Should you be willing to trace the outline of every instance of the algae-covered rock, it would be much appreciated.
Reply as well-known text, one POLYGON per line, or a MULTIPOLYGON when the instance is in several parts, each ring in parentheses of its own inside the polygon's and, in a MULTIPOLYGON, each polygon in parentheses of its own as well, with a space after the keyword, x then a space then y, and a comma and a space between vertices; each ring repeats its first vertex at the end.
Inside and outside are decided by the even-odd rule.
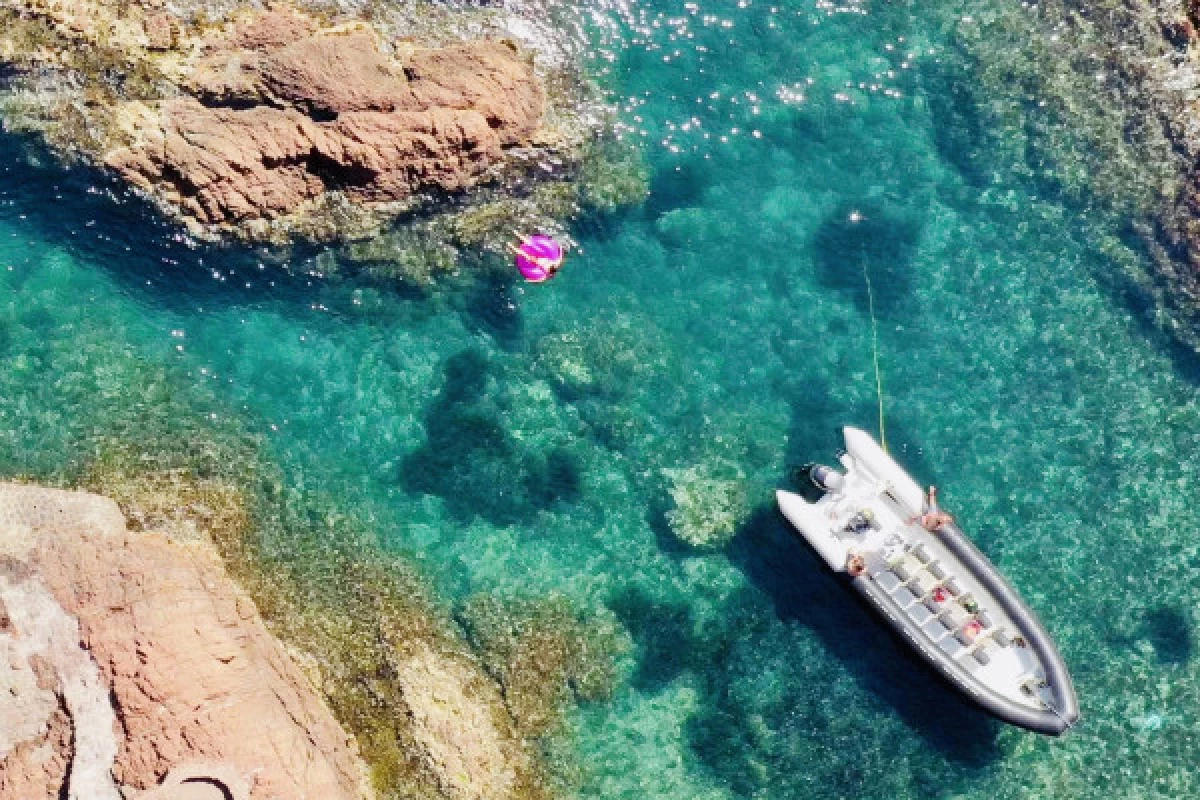
MULTIPOLYGON (((574 243, 565 223, 592 208, 586 196, 590 184, 567 178, 542 181, 519 192, 480 188, 470 200, 431 214, 412 214, 397 220, 396 224, 368 239, 353 242, 339 252, 338 260, 356 266, 369 276, 385 280, 397 280, 420 287, 431 285, 440 277, 456 273, 468 265, 491 273, 508 272, 510 256, 508 250, 516 232, 549 232, 570 248, 574 243)), ((635 192, 629 196, 631 203, 643 196, 635 192)))
POLYGON ((617 314, 598 318, 570 330, 546 334, 537 341, 536 368, 552 384, 573 393, 594 392, 616 397, 624 396, 635 389, 641 381, 659 372, 669 360, 663 343, 664 335, 651 321, 628 314, 617 314))
POLYGON ((741 470, 730 464, 721 463, 680 469, 663 469, 663 475, 673 483, 669 492, 674 506, 665 513, 670 529, 681 541, 701 549, 722 547, 732 539, 749 510, 747 490, 741 470))
POLYGON ((480 674, 476 665, 467 659, 447 657, 427 648, 418 648, 397 664, 396 683, 402 687, 404 700, 412 721, 413 737, 421 755, 431 769, 443 794, 455 800, 483 800, 512 797, 529 765, 527 753, 514 746, 508 723, 498 708, 499 697, 495 687, 480 674))
POLYGON ((1200 94, 1196 70, 1198 8, 1195 3, 1062 0, 1027 5, 990 0, 951 5, 943 19, 948 46, 938 68, 928 68, 924 83, 940 151, 970 182, 981 187, 1008 179, 1023 182, 1038 194, 1050 192, 1087 211, 1080 221, 1085 239, 1119 227, 1136 235, 1149 258, 1136 259, 1128 247, 1103 243, 1094 250, 1108 275, 1159 306, 1153 322, 1194 348, 1200 348, 1200 238, 1198 234, 1200 129, 1195 123, 1200 94))
POLYGON ((584 159, 578 180, 581 205, 601 211, 612 212, 620 208, 634 206, 644 201, 649 192, 649 176, 648 169, 640 151, 622 142, 604 141, 591 148, 584 159))
POLYGON ((613 618, 595 615, 585 617, 561 594, 536 599, 478 595, 466 603, 460 617, 485 666, 502 688, 506 704, 523 735, 537 738, 555 730, 573 700, 601 700, 611 695, 617 680, 617 660, 630 646, 613 618))

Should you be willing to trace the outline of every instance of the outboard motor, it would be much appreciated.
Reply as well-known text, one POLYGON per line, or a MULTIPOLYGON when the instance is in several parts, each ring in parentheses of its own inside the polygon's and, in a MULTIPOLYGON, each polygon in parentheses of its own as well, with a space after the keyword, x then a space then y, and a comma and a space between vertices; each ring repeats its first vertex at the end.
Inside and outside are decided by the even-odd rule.
POLYGON ((834 469, 824 465, 814 464, 809 467, 809 477, 814 486, 826 492, 838 492, 845 486, 845 476, 834 469))

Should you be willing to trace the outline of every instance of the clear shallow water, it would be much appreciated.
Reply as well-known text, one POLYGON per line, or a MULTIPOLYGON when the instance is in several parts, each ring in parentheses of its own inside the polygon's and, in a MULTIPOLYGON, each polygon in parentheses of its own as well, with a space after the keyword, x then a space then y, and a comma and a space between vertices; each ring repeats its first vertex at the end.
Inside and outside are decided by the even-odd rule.
POLYGON ((1027 187, 988 184, 963 166, 925 96, 922 76, 938 72, 942 6, 752 4, 597 6, 590 15, 598 63, 608 65, 627 135, 643 141, 653 178, 646 205, 615 217, 580 221, 581 251, 552 285, 527 289, 487 280, 422 297, 316 271, 306 256, 197 250, 153 227, 142 209, 85 192, 90 176, 25 167, 13 139, 0 140, 0 470, 50 476, 87 460, 99 437, 136 435, 144 421, 186 409, 263 436, 292 488, 323 493, 370 521, 385 547, 417 558, 449 604, 480 591, 560 592, 623 623, 634 643, 617 696, 573 715, 583 797, 692 798, 1185 796, 1196 793, 1200 680, 1194 650, 1200 583, 1196 361, 1161 340, 1114 278, 1109 231, 1027 187), (875 402, 862 264, 876 287, 891 447, 921 479, 937 481, 966 528, 1018 586, 1058 640, 1077 680, 1084 720, 1068 738, 1053 742, 998 725, 943 688, 785 531, 769 501, 793 464, 833 455, 842 423, 874 426, 875 402), (671 484, 662 470, 699 467, 740 471, 752 487, 751 508, 725 551, 699 554, 677 541, 664 520, 671 484))

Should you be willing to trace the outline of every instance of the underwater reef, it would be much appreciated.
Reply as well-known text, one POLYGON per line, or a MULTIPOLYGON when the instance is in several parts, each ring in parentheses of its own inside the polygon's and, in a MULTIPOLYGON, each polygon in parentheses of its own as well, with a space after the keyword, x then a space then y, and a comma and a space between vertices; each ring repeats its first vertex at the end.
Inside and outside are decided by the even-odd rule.
POLYGON ((666 469, 663 473, 673 484, 670 492, 674 507, 665 514, 672 531, 679 539, 696 548, 717 548, 726 544, 734 537, 749 512, 748 494, 743 476, 734 464, 722 464, 719 469, 726 474, 722 478, 712 474, 717 468, 666 469))
POLYGON ((1157 0, 1149 2, 1055 0, 1021 5, 995 0, 955 5, 943 20, 948 47, 940 64, 928 65, 923 76, 927 99, 938 124, 938 148, 970 184, 985 190, 1013 179, 1082 211, 1077 222, 1093 240, 1096 253, 1113 268, 1108 283, 1153 311, 1154 323, 1193 348, 1200 347, 1200 129, 1200 5, 1190 0, 1157 0), (1142 267, 1141 253, 1149 253, 1153 273, 1142 267), (972 81, 953 79, 963 70, 972 81))
MULTIPOLYGON (((532 196, 538 222, 570 216, 582 202, 600 207, 624 201, 619 180, 599 183, 539 202, 537 186, 594 175, 604 107, 568 58, 535 65, 535 52, 506 33, 507 13, 495 8, 385 5, 353 7, 284 4, 166 5, 158 0, 7 0, 0 4, 0 101, 6 130, 34 133, 61 157, 100 167, 152 200, 196 237, 265 241, 363 239, 379 233, 388 220, 441 208, 479 186, 492 189, 486 200, 532 196)), ((436 252, 402 273, 429 274, 436 252)), ((491 214, 496 228, 515 225, 514 214, 491 214)), ((466 219, 454 227, 461 233, 472 226, 466 219)))

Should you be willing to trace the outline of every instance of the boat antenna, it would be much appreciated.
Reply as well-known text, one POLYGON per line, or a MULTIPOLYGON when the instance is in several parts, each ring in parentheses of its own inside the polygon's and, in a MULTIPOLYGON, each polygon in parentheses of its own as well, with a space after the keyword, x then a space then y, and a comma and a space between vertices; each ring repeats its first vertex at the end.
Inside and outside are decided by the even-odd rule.
MULTIPOLYGON (((884 395, 878 336, 878 326, 875 308, 873 287, 867 261, 865 243, 860 251, 860 262, 867 292, 869 314, 871 319, 872 333, 872 352, 877 394, 880 443, 886 453, 887 449, 884 413, 884 395)), ((853 211, 850 216, 850 221, 855 224, 864 218, 861 212, 853 211)))

